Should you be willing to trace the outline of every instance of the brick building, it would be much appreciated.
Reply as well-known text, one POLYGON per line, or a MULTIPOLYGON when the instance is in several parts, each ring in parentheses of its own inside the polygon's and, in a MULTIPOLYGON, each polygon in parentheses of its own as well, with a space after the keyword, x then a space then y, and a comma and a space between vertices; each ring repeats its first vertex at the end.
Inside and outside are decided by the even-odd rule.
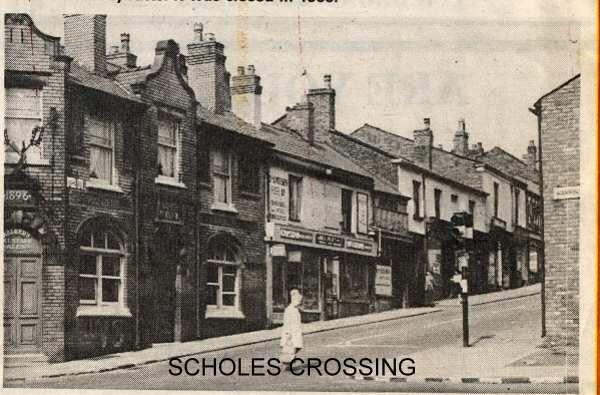
POLYGON ((33 126, 41 124, 46 128, 41 146, 28 151, 25 167, 15 162, 17 153, 5 146, 6 160, 5 262, 6 296, 8 302, 5 306, 5 340, 7 354, 35 359, 56 361, 80 356, 134 348, 135 339, 134 313, 137 305, 135 275, 138 264, 134 225, 135 187, 135 164, 127 153, 130 138, 139 128, 137 120, 145 107, 141 100, 106 76, 104 52, 95 50, 104 44, 105 20, 103 16, 66 16, 65 21, 66 43, 72 46, 69 56, 64 55, 58 38, 47 36, 38 30, 29 16, 22 14, 6 14, 5 32, 9 38, 6 47, 6 128, 9 139, 18 145, 28 140, 33 126))
POLYGON ((543 228, 545 244, 545 286, 547 343, 562 346, 569 345, 579 346, 579 236, 580 140, 579 136, 580 102, 580 74, 572 78, 538 99, 531 110, 538 118, 541 164, 543 180, 543 228))

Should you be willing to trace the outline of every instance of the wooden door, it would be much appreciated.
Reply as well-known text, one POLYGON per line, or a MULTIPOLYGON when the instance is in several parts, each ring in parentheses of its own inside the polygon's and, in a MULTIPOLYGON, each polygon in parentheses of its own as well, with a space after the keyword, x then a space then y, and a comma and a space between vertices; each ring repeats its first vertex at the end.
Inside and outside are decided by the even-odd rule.
POLYGON ((7 353, 29 353, 39 351, 41 327, 41 258, 37 256, 25 257, 5 256, 4 265, 4 340, 7 353))
POLYGON ((163 263, 163 266, 156 267, 154 271, 154 299, 155 305, 154 328, 154 343, 162 343, 175 341, 175 335, 174 331, 175 327, 176 297, 175 290, 175 268, 171 265, 163 263))

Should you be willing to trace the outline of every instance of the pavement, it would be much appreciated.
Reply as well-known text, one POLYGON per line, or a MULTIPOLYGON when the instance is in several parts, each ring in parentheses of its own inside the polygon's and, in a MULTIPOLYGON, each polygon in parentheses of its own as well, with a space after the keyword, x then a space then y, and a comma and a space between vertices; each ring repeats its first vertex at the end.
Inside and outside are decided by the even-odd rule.
MULTIPOLYGON (((538 346, 542 340, 529 327, 524 327, 485 332, 494 334, 474 339, 473 347, 463 348, 451 343, 422 347, 412 353, 406 351, 404 356, 419 361, 418 373, 414 376, 370 376, 353 375, 354 379, 364 381, 401 381, 447 382, 536 383, 577 383, 577 372, 571 365, 556 363, 552 366, 542 366, 538 364, 516 363, 534 355, 537 362, 545 360, 538 346), (489 372, 495 372, 491 378, 489 372)), ((219 352, 241 347, 262 347, 262 343, 271 342, 274 348, 280 335, 278 328, 183 343, 160 345, 144 350, 109 355, 99 359, 90 359, 21 368, 4 368, 5 384, 20 383, 49 379, 122 370, 124 375, 131 369, 142 369, 172 358, 219 352)), ((401 322, 413 320, 425 320, 427 316, 455 317, 454 307, 460 306, 455 299, 437 303, 436 307, 402 309, 341 319, 303 324, 303 331, 306 335, 323 332, 322 336, 334 338, 344 333, 357 333, 361 331, 372 333, 372 325, 386 326, 399 333, 401 322)), ((522 298, 536 299, 533 295, 539 294, 541 287, 537 284, 517 289, 469 297, 470 307, 522 298)), ((419 328, 441 326, 450 323, 457 326, 460 319, 454 318, 448 321, 430 324, 411 324, 418 333, 419 328)), ((446 331, 454 336, 458 331, 454 328, 446 331)), ((387 335, 374 335, 380 337, 391 338, 387 335)), ((515 301, 514 305, 519 309, 519 302, 515 301)), ((381 347, 376 344, 366 348, 381 347)))

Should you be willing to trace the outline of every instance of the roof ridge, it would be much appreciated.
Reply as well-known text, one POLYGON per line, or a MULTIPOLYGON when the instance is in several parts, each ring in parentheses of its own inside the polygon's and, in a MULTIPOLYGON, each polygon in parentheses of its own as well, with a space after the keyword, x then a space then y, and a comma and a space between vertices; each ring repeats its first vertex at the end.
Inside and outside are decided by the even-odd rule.
POLYGON ((364 146, 378 152, 391 158, 398 158, 399 156, 388 152, 378 147, 372 145, 355 137, 334 129, 330 131, 341 136, 346 139, 350 140, 356 143, 364 146))
POLYGON ((355 160, 344 152, 336 147, 332 144, 325 144, 330 148, 359 167, 367 173, 372 177, 385 184, 400 195, 402 194, 398 191, 396 191, 396 188, 393 183, 390 182, 364 167, 362 164, 355 160))
MULTIPOLYGON (((497 146, 494 146, 492 149, 487 152, 494 150, 495 149, 501 150, 501 151, 517 161, 523 165, 529 168, 529 165, 521 159, 520 159, 511 153, 507 151, 501 147, 497 146)), ((538 170, 536 169, 530 169, 536 171, 538 170)))
POLYGON ((359 128, 358 128, 351 133, 351 135, 355 133, 362 128, 366 126, 376 129, 382 132, 398 138, 400 138, 409 141, 414 142, 414 140, 384 129, 373 125, 368 123, 365 123, 364 125, 359 128))

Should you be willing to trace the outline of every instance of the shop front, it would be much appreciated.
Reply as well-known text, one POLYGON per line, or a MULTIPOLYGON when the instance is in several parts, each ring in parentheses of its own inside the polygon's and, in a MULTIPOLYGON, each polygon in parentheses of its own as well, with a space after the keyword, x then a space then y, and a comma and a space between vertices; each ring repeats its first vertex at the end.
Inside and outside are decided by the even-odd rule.
POLYGON ((427 224, 427 238, 426 242, 427 260, 427 270, 431 272, 433 276, 434 292, 433 298, 436 300, 458 296, 456 284, 452 280, 453 276, 458 273, 455 256, 456 246, 456 239, 453 235, 453 227, 451 223, 437 218, 430 218, 427 224))
POLYGON ((373 309, 377 246, 372 240, 309 230, 287 226, 274 225, 268 233, 267 242, 267 263, 270 276, 270 319, 272 324, 281 324, 283 316, 283 312, 289 301, 289 292, 296 287, 304 295, 301 309, 304 322, 323 320, 366 314, 373 309))

